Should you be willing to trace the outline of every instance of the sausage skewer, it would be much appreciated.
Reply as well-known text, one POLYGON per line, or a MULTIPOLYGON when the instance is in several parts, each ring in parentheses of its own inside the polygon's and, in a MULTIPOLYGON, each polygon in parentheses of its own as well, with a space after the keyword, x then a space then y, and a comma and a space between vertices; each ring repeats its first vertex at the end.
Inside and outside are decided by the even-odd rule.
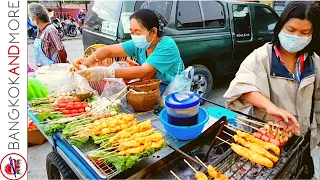
POLYGON ((197 171, 193 168, 194 167, 190 165, 188 161, 184 159, 185 163, 195 172, 195 176, 196 180, 208 180, 207 176, 203 173, 199 171, 197 171))
POLYGON ((216 170, 216 168, 215 168, 210 165, 208 166, 203 163, 196 155, 195 158, 207 168, 207 171, 210 177, 215 179, 224 180, 228 180, 228 178, 221 173, 216 170))
POLYGON ((241 131, 229 126, 225 126, 229 129, 237 133, 237 135, 241 137, 246 139, 246 140, 250 142, 255 143, 263 148, 267 150, 271 150, 272 151, 278 156, 280 155, 280 148, 274 144, 272 143, 263 141, 257 138, 251 134, 250 133, 241 131))
POLYGON ((181 180, 171 169, 170 172, 177 180, 181 180))
POLYGON ((224 131, 222 131, 226 134, 232 137, 237 143, 242 145, 257 153, 262 155, 266 157, 276 163, 277 161, 278 163, 278 157, 277 157, 273 155, 267 150, 263 148, 255 143, 249 142, 247 141, 243 138, 237 135, 232 135, 224 131))
POLYGON ((223 141, 231 146, 231 149, 237 154, 255 163, 271 168, 273 167, 273 162, 269 159, 247 148, 240 145, 234 143, 230 143, 218 137, 217 138, 222 141, 223 141))

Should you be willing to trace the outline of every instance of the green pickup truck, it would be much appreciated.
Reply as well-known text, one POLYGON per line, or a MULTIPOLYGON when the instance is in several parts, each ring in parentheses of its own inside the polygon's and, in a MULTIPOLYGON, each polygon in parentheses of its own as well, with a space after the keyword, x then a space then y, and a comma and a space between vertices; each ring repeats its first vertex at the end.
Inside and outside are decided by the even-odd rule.
POLYGON ((161 21, 164 25, 164 34, 173 38, 176 42, 178 46, 183 60, 186 66, 195 66, 195 75, 192 90, 198 93, 204 97, 208 96, 213 86, 213 81, 217 78, 234 73, 238 70, 239 66, 246 56, 256 48, 271 40, 273 36, 273 30, 278 19, 278 16, 273 9, 266 5, 257 3, 220 1, 115 1, 109 1, 97 0, 91 2, 85 21, 85 26, 83 30, 83 44, 85 48, 93 44, 103 43, 108 45, 122 42, 130 39, 129 20, 129 16, 136 10, 146 8, 153 10, 158 14, 161 21))

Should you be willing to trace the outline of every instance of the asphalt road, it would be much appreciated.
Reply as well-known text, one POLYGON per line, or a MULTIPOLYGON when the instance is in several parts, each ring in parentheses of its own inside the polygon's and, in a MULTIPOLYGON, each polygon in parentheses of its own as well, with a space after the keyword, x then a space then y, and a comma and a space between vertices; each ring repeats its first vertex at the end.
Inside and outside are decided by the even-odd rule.
MULTIPOLYGON (((46 170, 46 157, 52 150, 52 148, 48 142, 43 145, 30 147, 28 149, 28 163, 29 167, 28 172, 28 179, 47 179, 46 170)), ((232 77, 226 77, 219 80, 214 83, 214 87, 212 92, 210 95, 209 99, 219 104, 224 105, 224 100, 222 96, 228 87, 232 77)), ((71 62, 76 58, 83 56, 83 47, 81 39, 74 39, 72 40, 68 40, 64 41, 65 48, 68 54, 68 60, 71 62)), ((28 62, 31 67, 37 67, 35 62, 32 48, 32 44, 28 44, 28 62)), ((207 103, 206 103, 204 106, 205 107, 213 106, 207 103)))

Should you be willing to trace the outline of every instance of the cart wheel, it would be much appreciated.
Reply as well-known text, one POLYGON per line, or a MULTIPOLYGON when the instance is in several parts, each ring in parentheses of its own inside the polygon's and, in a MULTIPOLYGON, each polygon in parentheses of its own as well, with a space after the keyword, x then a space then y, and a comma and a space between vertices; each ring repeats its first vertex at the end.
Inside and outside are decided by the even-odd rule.
POLYGON ((48 154, 46 160, 46 164, 47 176, 49 180, 54 179, 78 179, 77 177, 68 165, 58 153, 54 151, 52 151, 52 152, 48 154))

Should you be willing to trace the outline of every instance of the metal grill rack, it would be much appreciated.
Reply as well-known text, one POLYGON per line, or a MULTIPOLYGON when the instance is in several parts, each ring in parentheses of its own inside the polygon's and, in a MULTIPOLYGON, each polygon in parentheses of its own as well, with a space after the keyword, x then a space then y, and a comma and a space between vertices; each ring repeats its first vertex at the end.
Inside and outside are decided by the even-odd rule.
POLYGON ((288 161, 294 157, 299 155, 298 151, 301 147, 302 141, 303 143, 303 138, 299 138, 294 136, 286 145, 282 150, 281 154, 278 161, 273 168, 269 168, 253 163, 248 160, 237 155, 229 148, 229 153, 222 154, 218 162, 216 161, 209 163, 215 166, 221 171, 230 179, 245 179, 243 180, 252 179, 276 179, 285 166, 288 166, 288 161))

